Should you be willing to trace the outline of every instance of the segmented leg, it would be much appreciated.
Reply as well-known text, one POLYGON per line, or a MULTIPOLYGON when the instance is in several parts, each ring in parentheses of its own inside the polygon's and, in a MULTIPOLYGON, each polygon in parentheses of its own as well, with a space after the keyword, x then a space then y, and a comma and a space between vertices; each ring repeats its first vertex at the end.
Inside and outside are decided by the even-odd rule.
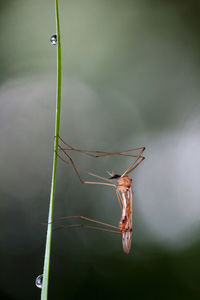
POLYGON ((137 163, 140 158, 141 158, 143 151, 144 153, 145 148, 144 146, 134 161, 128 168, 121 176, 122 177, 126 176, 128 174, 134 170, 144 159, 144 157, 142 157, 141 161, 138 163, 137 163))
POLYGON ((59 146, 60 150, 67 156, 70 162, 70 163, 68 162, 64 159, 58 154, 57 154, 60 159, 65 163, 68 165, 71 165, 74 169, 81 183, 86 184, 94 184, 110 186, 116 187, 116 185, 110 182, 112 181, 108 179, 92 173, 91 172, 87 172, 77 167, 76 166, 74 162, 68 153, 59 146), (79 169, 79 171, 94 177, 98 178, 102 180, 108 181, 110 183, 104 182, 100 182, 84 181, 81 177, 78 171, 79 169))
POLYGON ((66 225, 60 226, 52 230, 55 230, 53 231, 66 228, 86 228, 93 229, 101 231, 105 231, 107 232, 119 234, 121 235, 121 232, 120 231, 116 231, 103 228, 99 227, 92 226, 88 225, 80 224, 77 224, 73 225, 66 225))
MULTIPOLYGON (((69 148, 63 148, 63 147, 59 145, 59 150, 61 150, 69 159, 79 179, 82 183, 93 184, 100 184, 96 182, 93 183, 86 181, 84 183, 78 172, 78 169, 82 172, 86 173, 87 174, 98 178, 106 181, 110 181, 106 178, 104 178, 86 171, 80 170, 80 169, 76 167, 72 159, 66 151, 73 151, 85 154, 94 158, 109 156, 114 155, 128 156, 137 158, 134 161, 128 168, 121 176, 122 177, 126 176, 128 174, 134 170, 145 158, 142 154, 144 152, 145 148, 146 147, 139 147, 131 149, 121 151, 117 152, 107 152, 95 150, 88 150, 78 149, 73 147, 67 143, 60 137, 59 138, 64 145, 68 147, 69 148), (137 156, 132 154, 127 154, 127 152, 136 151, 141 150, 139 154, 137 156)), ((62 157, 58 155, 64 162, 68 164, 62 157)))
POLYGON ((116 189, 116 193, 118 200, 121 210, 121 212, 123 208, 123 204, 122 200, 121 195, 118 189, 116 189))
POLYGON ((114 225, 109 224, 104 222, 99 221, 83 216, 68 216, 66 217, 60 217, 53 220, 52 223, 59 221, 61 221, 71 219, 79 219, 91 222, 105 226, 110 227, 117 229, 118 229, 118 227, 114 225))
POLYGON ((145 158, 143 156, 143 158, 138 161, 140 162, 136 162, 138 163, 134 166, 133 165, 133 169, 132 167, 128 172, 125 173, 127 174, 131 173, 134 169, 138 167, 140 164, 145 158))
POLYGON ((75 148, 70 145, 64 141, 60 136, 59 138, 63 144, 67 146, 69 148, 66 148, 62 147, 63 150, 79 152, 92 157, 94 158, 105 157, 105 156, 118 155, 132 157, 137 157, 137 155, 131 154, 126 154, 126 153, 134 151, 137 151, 143 149, 143 147, 139 147, 126 150, 124 150, 116 152, 108 152, 96 150, 91 150, 81 149, 75 148))
POLYGON ((79 219, 87 221, 108 227, 116 229, 117 230, 113 230, 100 227, 88 225, 87 224, 83 224, 67 225, 63 225, 55 228, 54 230, 56 230, 66 228, 74 228, 83 227, 93 229, 110 232, 115 233, 121 234, 120 233, 120 231, 115 231, 120 229, 117 226, 109 224, 99 221, 89 218, 82 216, 70 216, 68 217, 63 217, 54 219, 52 223, 59 221, 61 221, 69 219, 79 219))

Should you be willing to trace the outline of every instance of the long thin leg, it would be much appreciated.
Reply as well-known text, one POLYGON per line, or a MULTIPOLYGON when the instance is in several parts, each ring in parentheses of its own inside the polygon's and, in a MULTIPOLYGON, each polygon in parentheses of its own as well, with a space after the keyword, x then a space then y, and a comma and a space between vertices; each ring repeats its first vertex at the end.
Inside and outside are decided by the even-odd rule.
POLYGON ((71 146, 67 143, 60 137, 59 138, 63 144, 67 146, 69 148, 64 148, 62 147, 63 150, 72 151, 83 153, 87 155, 95 158, 109 156, 113 155, 117 155, 133 157, 137 157, 137 155, 129 154, 125 154, 125 153, 139 150, 143 149, 143 147, 139 147, 126 150, 124 150, 116 152, 108 152, 96 150, 86 150, 75 148, 71 146))
POLYGON ((66 217, 60 217, 53 220, 52 223, 59 221, 61 221, 69 219, 80 219, 84 220, 98 224, 105 226, 110 227, 117 229, 120 229, 117 226, 106 223, 92 219, 87 217, 81 216, 68 216, 66 217))
MULTIPOLYGON (((105 178, 89 172, 84 171, 80 169, 76 167, 72 159, 69 155, 65 150, 69 151, 70 150, 77 151, 96 158, 97 157, 101 157, 111 155, 120 155, 124 156, 137 157, 134 161, 129 167, 122 175, 121 177, 125 176, 131 172, 146 158, 141 155, 145 151, 145 147, 140 147, 122 151, 120 152, 109 152, 97 151, 85 150, 77 149, 72 147, 68 144, 61 138, 59 137, 62 142, 68 147, 67 149, 63 148, 59 145, 59 149, 68 157, 71 162, 72 166, 73 166, 78 177, 81 182, 87 184, 102 184, 102 183, 86 181, 83 181, 78 172, 78 169, 82 172, 86 173, 87 174, 98 178, 104 180, 111 182, 110 181, 109 179, 105 178), (122 152, 127 152, 139 150, 142 149, 138 155, 126 154, 122 152), (91 153, 101 153, 101 155, 91 155, 91 153), (141 159, 139 162, 137 160, 141 159)), ((65 161, 62 157, 58 155, 66 164, 70 164, 69 163, 65 161)), ((106 185, 115 186, 116 188, 116 185, 108 184, 104 184, 106 185)))
POLYGON ((72 159, 69 155, 69 154, 65 153, 67 152, 65 151, 59 146, 59 147, 62 151, 69 159, 71 163, 71 164, 63 159, 58 153, 57 156, 64 162, 68 165, 71 165, 74 169, 81 183, 86 184, 95 184, 111 186, 116 187, 116 185, 109 182, 112 182, 108 179, 97 175, 89 172, 84 171, 77 167, 76 166, 72 159), (78 171, 79 170, 84 173, 94 177, 99 178, 99 179, 108 181, 109 183, 102 182, 98 182, 84 181, 81 177, 78 171))
POLYGON ((55 230, 53 231, 66 228, 86 228, 93 229, 101 231, 111 232, 112 233, 121 234, 121 232, 120 231, 116 231, 103 228, 99 227, 92 226, 88 225, 81 224, 78 224, 74 225, 68 225, 60 226, 52 230, 55 230))
POLYGON ((127 174, 131 173, 134 169, 140 165, 140 163, 144 160, 144 156, 135 166, 126 173, 127 174))
MULTIPOLYGON (((121 176, 122 177, 127 176, 125 175, 129 173, 137 166, 139 165, 137 164, 136 163, 141 157, 141 156, 145 149, 145 147, 143 147, 143 148, 140 152, 137 157, 134 161, 128 168, 121 176), (136 165, 134 168, 135 163, 136 164, 136 165)), ((142 160, 144 159, 143 157, 142 160)))
POLYGON ((119 189, 116 189, 116 193, 118 200, 121 210, 122 212, 122 205, 123 207, 122 202, 121 195, 119 191, 117 190, 119 189))
MULTIPOLYGON (((116 155, 128 157, 137 157, 137 155, 130 154, 126 154, 121 152, 106 152, 104 153, 100 152, 103 154, 96 155, 86 152, 88 151, 77 149, 79 150, 75 149, 61 148, 64 150, 69 151, 73 151, 81 153, 94 158, 100 158, 108 156, 116 155)), ((96 153, 98 152, 93 152, 96 153)))

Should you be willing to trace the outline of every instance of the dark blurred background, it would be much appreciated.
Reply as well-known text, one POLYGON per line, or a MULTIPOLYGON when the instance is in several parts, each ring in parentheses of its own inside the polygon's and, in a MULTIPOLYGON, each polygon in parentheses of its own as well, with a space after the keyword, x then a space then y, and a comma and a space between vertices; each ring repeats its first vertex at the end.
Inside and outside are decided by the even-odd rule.
MULTIPOLYGON (((88 0, 66 1, 59 1, 62 39, 62 91, 61 136, 72 145, 81 148, 115 151, 141 145, 146 147, 144 163, 133 173, 134 203, 134 232, 131 252, 128 256, 123 252, 120 236, 84 229, 55 231, 53 235, 51 261, 49 299, 200 299, 200 198, 199 170, 200 92, 200 6, 199 1, 88 0)), ((10 0, 0 2, 1 49, 0 54, 0 139, 1 143, 0 158, 0 194, 1 198, 0 219, 0 299, 40 299, 40 290, 35 285, 35 278, 42 273, 46 235, 46 226, 41 224, 47 222, 52 164, 56 89, 56 46, 52 46, 49 41, 51 35, 55 33, 54 1, 40 1, 10 0)), ((59 161, 58 166, 54 217, 83 215, 112 224, 119 224, 120 211, 114 190, 107 187, 81 185, 73 170, 59 161)), ((105 177, 107 170, 122 173, 131 163, 130 159, 113 157, 97 160, 75 155, 77 166, 105 177)))

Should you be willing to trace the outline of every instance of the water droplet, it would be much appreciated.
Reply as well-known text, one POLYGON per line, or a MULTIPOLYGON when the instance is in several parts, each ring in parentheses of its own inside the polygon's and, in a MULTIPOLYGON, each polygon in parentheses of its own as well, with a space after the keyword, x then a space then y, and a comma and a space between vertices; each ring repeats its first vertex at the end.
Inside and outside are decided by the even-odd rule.
POLYGON ((52 35, 50 39, 51 44, 53 45, 57 45, 57 35, 52 35))
POLYGON ((42 286, 43 274, 40 275, 36 278, 35 283, 38 288, 42 288, 42 286))

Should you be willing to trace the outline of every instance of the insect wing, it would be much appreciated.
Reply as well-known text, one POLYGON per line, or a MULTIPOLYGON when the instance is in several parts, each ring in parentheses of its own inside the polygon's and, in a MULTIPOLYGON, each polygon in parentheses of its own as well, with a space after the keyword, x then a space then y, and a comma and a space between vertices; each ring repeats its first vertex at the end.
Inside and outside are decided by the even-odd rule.
POLYGON ((123 249, 126 254, 129 254, 131 248, 132 232, 128 231, 127 231, 123 233, 122 236, 122 241, 123 249))

